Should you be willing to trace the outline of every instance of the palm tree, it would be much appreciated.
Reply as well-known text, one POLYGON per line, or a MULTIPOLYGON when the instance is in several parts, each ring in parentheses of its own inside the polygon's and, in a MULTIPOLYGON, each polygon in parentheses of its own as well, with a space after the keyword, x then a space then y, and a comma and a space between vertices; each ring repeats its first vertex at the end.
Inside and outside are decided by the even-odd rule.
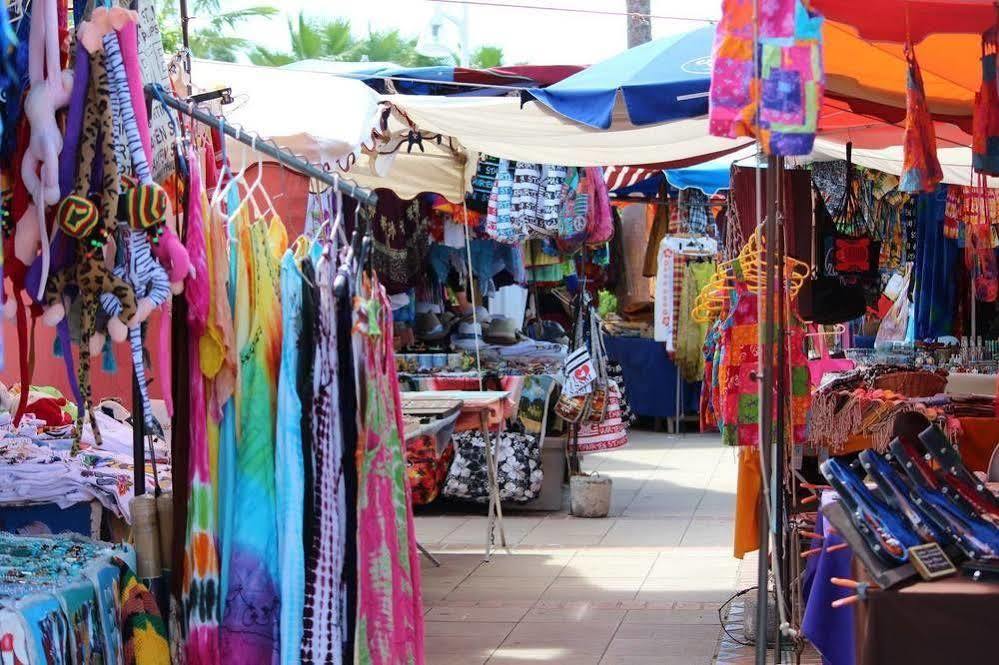
POLYGON ((254 65, 279 66, 302 60, 336 57, 354 47, 355 42, 351 34, 350 23, 348 19, 336 19, 328 21, 319 21, 307 19, 301 11, 296 20, 288 19, 288 27, 291 45, 291 52, 284 52, 273 50, 257 45, 247 54, 254 65))
POLYGON ((641 44, 651 41, 652 36, 651 29, 651 19, 647 16, 651 13, 650 0, 626 0, 627 11, 632 15, 627 16, 628 22, 627 42, 628 48, 632 48, 641 44))
MULTIPOLYGON (((327 59, 343 61, 393 62, 400 65, 413 67, 449 64, 448 59, 435 59, 420 55, 416 50, 417 38, 404 36, 398 29, 384 30, 369 30, 365 37, 355 38, 352 33, 350 21, 346 19, 319 20, 307 18, 302 12, 297 18, 288 22, 291 50, 287 52, 277 51, 255 45, 248 54, 254 65, 279 66, 306 59, 327 59)), ((486 46, 478 48, 472 58, 472 66, 486 68, 500 65, 503 58, 502 48, 486 46)), ((454 55, 454 64, 459 59, 454 55)))
MULTIPOLYGON (((251 18, 275 16, 279 10, 274 7, 262 5, 227 11, 222 11, 220 0, 193 0, 191 7, 192 15, 198 17, 194 23, 196 27, 190 32, 190 48, 194 56, 233 62, 238 54, 248 48, 252 43, 244 37, 232 36, 229 32, 251 18)), ((181 21, 175 0, 154 0, 158 22, 165 51, 172 54, 182 48, 182 38, 181 21)))

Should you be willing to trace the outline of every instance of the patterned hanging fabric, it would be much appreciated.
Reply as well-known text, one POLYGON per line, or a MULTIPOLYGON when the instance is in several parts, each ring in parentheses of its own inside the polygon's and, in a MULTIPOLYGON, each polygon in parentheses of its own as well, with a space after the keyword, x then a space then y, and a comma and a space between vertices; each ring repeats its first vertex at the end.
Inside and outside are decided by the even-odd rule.
POLYGON ((282 305, 282 340, 280 374, 279 378, 276 444, 274 461, 276 472, 276 503, 280 509, 278 540, 280 587, 280 664, 285 665, 298 663, 302 640, 304 592, 303 502, 305 489, 302 438, 302 404, 298 391, 298 357, 303 321, 301 275, 293 252, 289 248, 282 259, 280 277, 282 305))
POLYGON ((374 281, 367 296, 358 298, 357 327, 363 356, 362 395, 362 429, 360 433, 358 519, 358 609, 355 662, 370 665, 423 664, 424 660, 420 571, 414 531, 411 499, 403 453, 401 401, 393 354, 393 327, 390 304, 382 286, 374 281))
POLYGON ((183 603, 186 615, 187 637, 185 648, 187 662, 210 665, 219 662, 217 598, 218 590, 218 565, 215 488, 212 475, 207 430, 208 420, 205 377, 202 372, 200 355, 196 351, 207 328, 210 304, 206 241, 204 224, 207 201, 202 184, 199 162, 194 149, 190 148, 187 155, 190 175, 186 246, 196 274, 185 281, 190 352, 188 356, 190 385, 189 430, 190 441, 188 467, 189 481, 186 540, 183 567, 183 603))
POLYGON ((304 612, 305 627, 301 644, 301 660, 303 664, 325 664, 340 665, 346 626, 343 615, 342 575, 344 558, 345 498, 342 462, 342 449, 337 372, 337 341, 333 285, 335 274, 334 255, 331 248, 326 248, 316 266, 316 282, 319 292, 314 330, 316 346, 313 380, 312 434, 313 452, 311 463, 313 470, 313 513, 310 518, 314 525, 306 561, 304 612))
POLYGON ((904 51, 908 68, 906 98, 906 124, 903 145, 904 149, 903 166, 899 188, 903 192, 932 192, 936 186, 943 179, 942 169, 937 158, 935 133, 932 119, 927 105, 921 72, 911 43, 906 43, 904 51))
POLYGON ((287 249, 287 235, 281 220, 260 220, 239 229, 237 279, 236 334, 240 357, 239 385, 236 393, 237 437, 234 502, 227 593, 221 633, 221 649, 230 663, 271 663, 279 658, 279 617, 277 523, 275 496, 275 418, 281 342, 281 317, 278 257, 287 249))
POLYGON ((806 155, 812 151, 825 85, 822 57, 821 28, 823 17, 802 0, 723 0, 721 17, 716 29, 710 93, 709 130, 712 135, 725 137, 756 136, 768 154, 787 156, 806 155), (759 48, 754 62, 754 16, 756 3, 759 10, 759 48))
POLYGON ((982 36, 982 84, 976 96, 973 118, 973 145, 972 164, 975 171, 983 175, 999 176, 999 90, 997 90, 997 52, 999 52, 999 26, 988 29, 982 36))

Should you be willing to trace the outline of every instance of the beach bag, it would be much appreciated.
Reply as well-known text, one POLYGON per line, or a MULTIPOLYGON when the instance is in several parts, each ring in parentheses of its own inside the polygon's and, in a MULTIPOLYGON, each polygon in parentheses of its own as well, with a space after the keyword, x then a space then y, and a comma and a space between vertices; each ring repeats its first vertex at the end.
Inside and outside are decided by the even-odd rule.
MULTIPOLYGON (((813 207, 811 249, 812 275, 802 286, 796 301, 799 316, 804 321, 825 325, 843 323, 856 319, 865 313, 867 306, 864 288, 859 284, 844 284, 835 272, 835 259, 827 261, 827 254, 830 250, 834 258, 836 249, 835 240, 837 236, 832 218, 818 189, 813 184, 813 207)), ((844 247, 844 260, 855 266, 858 262, 853 253, 844 247)))
POLYGON ((435 436, 425 435, 406 442, 405 453, 406 471, 414 505, 426 505, 435 500, 439 494, 454 455, 453 445, 449 444, 438 456, 435 436))
POLYGON ((511 220, 512 206, 513 180, 510 163, 506 160, 500 160, 492 189, 490 194, 484 232, 490 239, 497 240, 504 235, 512 235, 512 224, 511 220))
POLYGON ((982 34, 982 84, 979 91, 976 95, 973 113, 973 143, 972 164, 976 172, 983 175, 999 176, 999 92, 997 88, 996 72, 999 29, 993 27, 982 34))
POLYGON ((557 249, 564 254, 572 254, 579 250, 585 242, 590 202, 590 192, 587 188, 581 169, 571 168, 567 177, 564 189, 563 205, 556 242, 557 249))
POLYGON ((883 319, 878 329, 875 342, 876 347, 884 343, 905 341, 911 307, 909 296, 910 271, 906 271, 903 280, 903 284, 900 294, 883 319))
POLYGON ((615 382, 609 381, 607 385, 607 407, 603 418, 598 422, 584 421, 579 427, 575 448, 578 453, 582 454, 606 451, 620 448, 628 444, 628 428, 622 417, 621 409, 620 392, 615 382))
POLYGON ((609 195, 602 169, 598 167, 589 167, 585 169, 586 179, 590 189, 592 206, 589 212, 586 239, 587 244, 600 244, 608 242, 613 237, 614 227, 613 217, 611 212, 609 195))
POLYGON ((529 226, 528 230, 540 235, 553 237, 558 234, 563 201, 563 188, 565 184, 567 173, 567 167, 552 165, 543 165, 541 171, 541 177, 538 195, 538 215, 533 227, 529 226))
POLYGON ((498 158, 485 155, 481 155, 478 161, 475 175, 471 178, 471 191, 466 194, 466 203, 468 210, 484 215, 488 212, 488 204, 498 171, 499 162, 498 158))
POLYGON ((942 168, 937 156, 935 132, 932 119, 927 102, 921 73, 912 44, 907 42, 903 48, 908 68, 906 98, 906 119, 903 143, 903 166, 898 189, 905 193, 932 192, 936 186, 943 178, 942 168))
MULTIPOLYGON (((855 363, 851 360, 844 358, 840 359, 830 358, 825 334, 818 334, 813 338, 817 340, 816 347, 819 354, 819 358, 807 361, 810 375, 810 384, 813 389, 821 384, 823 376, 828 373, 839 373, 851 370, 855 367, 855 363)), ((809 326, 809 333, 817 333, 817 326, 809 326)))
MULTIPOLYGON (((541 448, 537 436, 515 431, 506 431, 501 433, 496 453, 497 481, 500 491, 500 499, 505 502, 523 503, 535 499, 540 492, 543 479, 541 464, 541 448)), ((454 456, 444 483, 443 495, 448 498, 487 504, 489 498, 488 471, 485 452, 486 443, 481 430, 472 430, 453 434, 454 456)))

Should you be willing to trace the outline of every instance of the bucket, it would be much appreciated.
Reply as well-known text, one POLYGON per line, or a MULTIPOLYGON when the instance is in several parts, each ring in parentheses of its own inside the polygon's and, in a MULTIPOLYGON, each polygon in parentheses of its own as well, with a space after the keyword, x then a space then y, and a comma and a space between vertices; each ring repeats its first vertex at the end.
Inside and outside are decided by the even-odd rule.
POLYGON ((575 475, 570 477, 570 498, 571 514, 578 517, 599 518, 605 517, 609 514, 612 485, 612 481, 610 477, 595 475, 575 475))

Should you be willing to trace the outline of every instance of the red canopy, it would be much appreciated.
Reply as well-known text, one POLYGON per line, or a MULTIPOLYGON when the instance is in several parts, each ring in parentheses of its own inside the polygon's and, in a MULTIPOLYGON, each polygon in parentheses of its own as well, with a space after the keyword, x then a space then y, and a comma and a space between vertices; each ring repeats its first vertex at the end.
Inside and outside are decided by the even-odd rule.
POLYGON ((812 6, 828 19, 854 26, 863 38, 873 41, 907 42, 907 36, 914 44, 935 33, 981 33, 996 22, 997 11, 993 0, 812 0, 812 6))

